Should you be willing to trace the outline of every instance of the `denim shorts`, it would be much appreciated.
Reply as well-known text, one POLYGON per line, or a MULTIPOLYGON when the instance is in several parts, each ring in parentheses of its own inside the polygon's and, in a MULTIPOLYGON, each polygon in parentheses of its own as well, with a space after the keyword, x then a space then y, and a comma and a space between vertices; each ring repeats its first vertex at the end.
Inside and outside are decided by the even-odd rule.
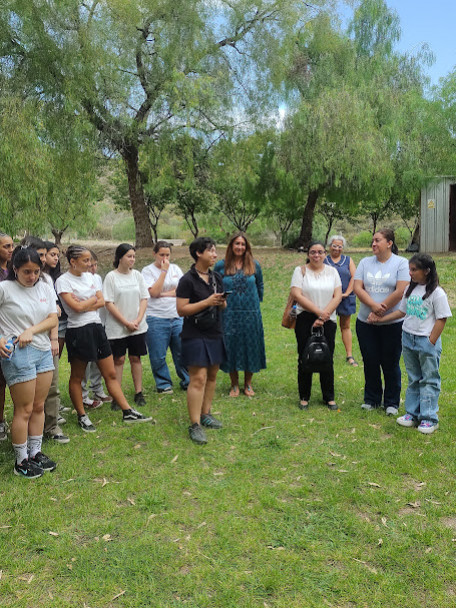
POLYGON ((38 374, 55 370, 51 350, 43 351, 38 349, 30 345, 21 348, 17 345, 10 359, 2 359, 1 364, 2 370, 8 386, 12 386, 16 384, 25 382, 36 379, 38 374))

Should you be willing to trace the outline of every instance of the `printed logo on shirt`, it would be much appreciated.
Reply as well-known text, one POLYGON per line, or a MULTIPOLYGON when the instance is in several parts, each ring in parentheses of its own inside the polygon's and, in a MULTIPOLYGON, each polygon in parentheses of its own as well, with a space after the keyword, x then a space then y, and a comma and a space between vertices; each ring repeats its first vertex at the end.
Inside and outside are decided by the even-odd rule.
POLYGON ((368 271, 367 274, 367 279, 369 284, 365 286, 367 293, 389 293, 390 289, 386 286, 382 285, 390 278, 391 274, 387 273, 383 275, 381 269, 374 275, 368 271))
POLYGON ((427 300, 423 301, 421 297, 416 295, 411 295, 407 300, 406 314, 409 316, 415 316, 421 320, 425 320, 429 314, 429 306, 427 300))

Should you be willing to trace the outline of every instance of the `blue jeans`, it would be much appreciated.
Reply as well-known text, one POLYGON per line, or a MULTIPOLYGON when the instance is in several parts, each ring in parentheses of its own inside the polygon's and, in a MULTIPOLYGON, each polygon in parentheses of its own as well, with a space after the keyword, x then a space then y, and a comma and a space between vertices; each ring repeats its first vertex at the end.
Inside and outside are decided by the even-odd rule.
POLYGON ((185 390, 189 383, 189 376, 187 370, 181 363, 181 340, 180 335, 182 331, 183 319, 179 318, 166 319, 157 317, 147 316, 146 319, 148 327, 146 335, 146 342, 151 366, 157 389, 166 389, 172 387, 172 383, 168 366, 166 362, 166 355, 168 347, 171 351, 176 372, 180 380, 180 386, 185 390))
POLYGON ((406 391, 405 404, 406 412, 419 421, 426 420, 438 423, 438 401, 441 383, 439 371, 439 364, 442 348, 440 336, 435 345, 432 345, 427 336, 418 336, 402 331, 402 349, 404 361, 408 377, 408 386, 406 391))
POLYGON ((383 404, 385 408, 391 406, 399 409, 401 386, 401 372, 400 367, 402 322, 383 325, 375 325, 356 320, 356 331, 364 365, 365 386, 364 393, 364 403, 376 406, 383 404), (383 390, 381 374, 383 370, 384 388, 383 390))

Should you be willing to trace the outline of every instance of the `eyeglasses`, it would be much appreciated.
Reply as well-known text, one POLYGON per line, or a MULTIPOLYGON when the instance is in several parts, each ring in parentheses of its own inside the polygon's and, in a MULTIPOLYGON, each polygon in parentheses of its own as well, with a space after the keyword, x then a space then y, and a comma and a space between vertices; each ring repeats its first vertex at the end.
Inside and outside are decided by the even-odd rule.
POLYGON ((311 250, 313 251, 309 251, 309 255, 325 255, 326 252, 323 249, 322 251, 318 250, 311 250))

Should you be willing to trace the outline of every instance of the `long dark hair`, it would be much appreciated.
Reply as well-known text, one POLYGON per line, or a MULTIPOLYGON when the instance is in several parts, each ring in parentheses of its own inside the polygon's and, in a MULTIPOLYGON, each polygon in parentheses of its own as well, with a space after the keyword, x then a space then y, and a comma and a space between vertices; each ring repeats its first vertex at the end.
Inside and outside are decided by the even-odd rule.
POLYGON ((393 230, 387 228, 383 228, 378 230, 377 229, 376 233, 380 233, 387 241, 391 241, 392 245, 391 249, 392 253, 397 255, 399 250, 395 241, 395 234, 393 230))
POLYGON ((233 244, 236 239, 240 237, 245 241, 245 250, 242 262, 242 269, 245 275, 253 275, 255 272, 255 264, 251 249, 251 246, 246 236, 243 232, 238 232, 231 238, 227 246, 225 257, 225 266, 224 271, 225 275, 233 275, 236 273, 235 260, 235 256, 233 250, 233 244))
MULTIPOLYGON (((432 294, 439 285, 439 280, 434 260, 429 254, 423 253, 419 253, 412 256, 409 261, 409 265, 414 264, 419 270, 428 271, 426 275, 425 294, 422 299, 424 300, 432 294)), ((409 286, 404 297, 408 298, 418 284, 411 280, 409 286)))
MULTIPOLYGON (((41 270, 42 266, 41 262, 40 257, 35 248, 31 247, 26 247, 19 245, 14 249, 12 256, 11 263, 6 280, 10 280, 13 281, 17 280, 16 271, 29 262, 35 263, 41 270)), ((41 277, 41 274, 38 279, 38 281, 41 277)))
MULTIPOLYGON (((57 279, 63 273, 61 272, 60 259, 55 268, 49 267, 47 263, 45 263, 44 270, 51 278, 54 284, 57 279)), ((54 243, 50 241, 44 241, 45 246, 48 253, 51 249, 57 248, 60 252, 59 246, 54 243)))
POLYGON ((115 251, 115 255, 113 264, 114 268, 118 268, 120 260, 127 252, 131 250, 136 251, 136 248, 132 245, 128 243, 121 243, 116 249, 115 251))

